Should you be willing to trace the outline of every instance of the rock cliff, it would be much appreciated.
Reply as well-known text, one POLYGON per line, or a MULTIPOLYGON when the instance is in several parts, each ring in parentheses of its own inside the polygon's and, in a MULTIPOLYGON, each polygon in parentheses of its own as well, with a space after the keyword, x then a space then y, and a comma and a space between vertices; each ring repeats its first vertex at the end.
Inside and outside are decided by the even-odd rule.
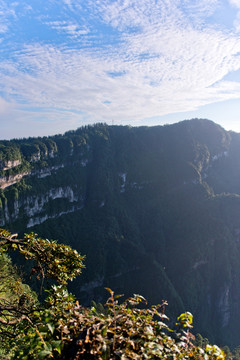
POLYGON ((86 268, 80 280, 73 284, 73 290, 84 304, 93 299, 104 302, 104 286, 111 287, 117 292, 126 294, 139 293, 155 303, 160 303, 162 299, 170 300, 169 312, 173 314, 185 310, 191 311, 197 319, 198 329, 203 335, 220 344, 238 345, 240 306, 240 158, 240 135, 223 129, 209 120, 196 119, 172 125, 153 127, 108 126, 103 124, 85 127, 58 136, 7 141, 0 141, 0 225, 15 231, 35 231, 41 236, 68 242, 86 256, 86 268))

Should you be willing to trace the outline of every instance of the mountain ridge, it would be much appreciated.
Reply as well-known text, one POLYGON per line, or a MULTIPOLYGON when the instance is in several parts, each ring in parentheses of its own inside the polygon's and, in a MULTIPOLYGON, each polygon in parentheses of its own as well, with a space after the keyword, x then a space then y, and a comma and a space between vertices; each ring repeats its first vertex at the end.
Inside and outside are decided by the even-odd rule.
POLYGON ((92 299, 104 301, 104 286, 111 287, 115 292, 129 294, 138 292, 155 304, 166 298, 170 304, 169 311, 174 315, 185 310, 191 311, 197 318, 198 330, 213 341, 222 344, 238 345, 240 286, 240 218, 240 162, 238 155, 240 148, 240 134, 230 132, 209 120, 193 119, 172 125, 149 127, 110 126, 98 124, 51 137, 25 139, 0 142, 0 186, 0 225, 15 231, 33 231, 44 237, 55 238, 69 243, 86 256, 86 268, 80 280, 72 286, 82 302, 87 304, 92 299))

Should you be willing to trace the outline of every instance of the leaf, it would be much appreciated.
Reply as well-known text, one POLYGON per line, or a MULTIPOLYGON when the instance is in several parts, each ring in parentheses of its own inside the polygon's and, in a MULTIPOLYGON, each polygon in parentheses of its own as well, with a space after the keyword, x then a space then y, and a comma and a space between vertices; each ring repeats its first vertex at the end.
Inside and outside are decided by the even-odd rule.
POLYGON ((190 326, 192 324, 193 320, 193 315, 189 312, 184 312, 186 313, 182 313, 177 319, 181 324, 184 324, 184 326, 190 326))
POLYGON ((113 291, 109 288, 105 287, 106 290, 112 295, 113 295, 113 291))
POLYGON ((38 358, 40 359, 44 359, 46 356, 51 355, 51 351, 47 350, 43 350, 38 354, 38 358))
POLYGON ((62 342, 60 341, 62 340, 56 340, 52 342, 52 347, 55 348, 59 346, 59 344, 60 346, 62 342))
POLYGON ((61 354, 61 346, 62 344, 61 340, 57 340, 52 342, 52 346, 54 350, 58 351, 59 354, 61 354))
POLYGON ((117 299, 124 296, 124 294, 118 294, 120 295, 115 295, 115 299, 117 299))
POLYGON ((106 335, 107 331, 107 327, 106 326, 102 329, 101 334, 103 337, 106 335))
POLYGON ((52 352, 52 345, 50 343, 46 343, 45 350, 52 352))
POLYGON ((54 324, 50 323, 47 323, 47 325, 52 335, 54 332, 55 328, 54 324))

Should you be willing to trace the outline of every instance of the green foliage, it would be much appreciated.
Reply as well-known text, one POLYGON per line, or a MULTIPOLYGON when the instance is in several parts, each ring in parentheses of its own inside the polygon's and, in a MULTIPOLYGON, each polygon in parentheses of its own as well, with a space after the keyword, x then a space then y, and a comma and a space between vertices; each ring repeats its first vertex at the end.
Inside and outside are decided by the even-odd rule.
POLYGON ((31 309, 33 305, 37 304, 37 297, 26 284, 23 284, 20 276, 16 268, 12 264, 10 258, 5 254, 1 254, 0 257, 0 358, 5 360, 9 359, 12 352, 12 347, 11 343, 17 332, 16 327, 22 316, 24 311, 31 309))
POLYGON ((38 237, 33 233, 29 234, 25 234, 24 238, 15 240, 17 234, 11 235, 7 230, 0 229, 0 235, 1 253, 11 250, 17 250, 24 256, 26 260, 32 259, 36 265, 32 269, 32 274, 39 276, 41 275, 44 280, 45 277, 54 279, 60 284, 66 284, 68 280, 72 280, 81 273, 81 268, 84 268, 83 261, 84 257, 79 254, 76 250, 74 250, 69 246, 63 244, 59 244, 55 241, 46 239, 42 239, 38 237))
MULTIPOLYGON (((147 303, 141 295, 135 295, 119 305, 119 295, 115 295, 109 288, 110 296, 106 304, 107 313, 98 313, 94 307, 84 308, 61 286, 54 286, 51 291, 45 303, 45 309, 35 313, 31 323, 23 325, 24 337, 22 333, 16 338, 15 353, 13 359, 69 359, 140 359, 191 359, 218 360, 225 359, 223 351, 217 346, 207 345, 205 349, 192 344, 193 335, 187 329, 176 332, 170 329, 167 324, 168 317, 164 314, 166 303, 142 309, 137 306, 141 303, 147 303)), ((185 318, 185 314, 182 314, 181 318, 185 318)))
POLYGON ((21 158, 21 154, 20 150, 17 145, 13 142, 5 141, 0 141, 0 169, 3 162, 3 164, 5 164, 9 161, 20 160, 21 158))
POLYGON ((193 319, 193 315, 189 312, 184 312, 186 313, 182 313, 177 319, 178 321, 177 325, 179 325, 183 327, 183 328, 188 327, 186 328, 190 328, 192 327, 193 319))
MULTIPOLYGON (((68 307, 73 298, 67 291, 64 286, 68 281, 79 275, 83 266, 83 257, 75 250, 68 246, 44 239, 39 238, 33 233, 26 235, 21 239, 17 238, 17 234, 12 234, 4 229, 0 229, 0 243, 1 247, 0 264, 0 274, 2 278, 0 305, 0 341, 3 355, 4 350, 14 352, 13 359, 23 349, 15 340, 22 341, 24 333, 24 349, 19 358, 24 358, 24 353, 28 354, 26 358, 31 358, 31 352, 38 354, 38 345, 33 341, 32 350, 26 345, 36 338, 35 333, 40 337, 41 341, 45 344, 42 332, 41 324, 39 322, 43 315, 45 320, 47 316, 55 316, 49 309, 52 305, 57 312, 61 312, 61 304, 68 307), (38 304, 36 300, 27 286, 22 284, 20 279, 7 261, 6 252, 12 250, 17 250, 23 255, 26 260, 32 260, 34 264, 30 275, 37 275, 38 280, 47 278, 55 280, 60 286, 52 286, 51 295, 48 296, 48 305, 38 304), (30 337, 28 340, 29 329, 31 329, 30 337)), ((52 334, 51 322, 48 322, 47 326, 52 334)), ((39 357, 40 359, 43 354, 47 355, 45 347, 39 357)), ((58 348, 56 344, 49 340, 54 348, 58 348)))
MULTIPOLYGON (((147 302, 143 296, 135 295, 119 304, 119 299, 123 295, 115 295, 111 289, 106 289, 110 294, 104 309, 102 305, 93 303, 91 308, 82 307, 66 287, 67 281, 78 275, 82 266, 83 257, 69 246, 58 244, 54 241, 44 240, 32 233, 20 239, 14 234, 2 229, 0 233, 2 274, 11 279, 7 265, 5 252, 16 248, 27 259, 34 260, 36 264, 32 270, 37 272, 39 277, 54 278, 60 285, 53 285, 47 291, 47 299, 41 305, 33 300, 31 293, 23 292, 16 302, 13 294, 16 290, 19 296, 18 280, 13 281, 13 288, 8 296, 8 302, 0 296, 0 312, 1 344, 7 343, 8 354, 1 352, 5 359, 20 360, 30 360, 45 359, 66 360, 97 359, 101 360, 120 359, 188 359, 221 360, 226 358, 220 347, 208 345, 204 348, 194 345, 192 340, 195 339, 188 329, 192 326, 193 315, 188 312, 181 314, 178 318, 178 330, 173 330, 167 324, 168 319, 165 314, 166 300, 155 306, 147 307, 147 302)), ((4 296, 9 290, 3 289, 4 296)), ((20 282, 20 289, 24 289, 20 282)))

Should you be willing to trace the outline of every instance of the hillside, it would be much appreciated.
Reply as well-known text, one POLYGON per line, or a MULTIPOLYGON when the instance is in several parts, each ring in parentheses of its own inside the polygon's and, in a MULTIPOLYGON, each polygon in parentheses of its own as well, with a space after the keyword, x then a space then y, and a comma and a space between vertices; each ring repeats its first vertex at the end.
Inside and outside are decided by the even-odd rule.
POLYGON ((174 316, 187 309, 194 314, 199 332, 218 344, 239 345, 240 255, 240 159, 238 155, 240 148, 240 134, 229 132, 208 120, 195 119, 173 125, 137 128, 99 124, 52 137, 4 141, 0 141, 1 192, 0 213, 0 226, 15 232, 33 231, 44 237, 65 240, 82 254, 86 254, 86 268, 79 280, 74 282, 72 288, 82 303, 88 304, 91 300, 104 301, 104 286, 112 288, 116 293, 128 295, 138 292, 155 304, 167 299, 170 305, 168 311, 174 316))

